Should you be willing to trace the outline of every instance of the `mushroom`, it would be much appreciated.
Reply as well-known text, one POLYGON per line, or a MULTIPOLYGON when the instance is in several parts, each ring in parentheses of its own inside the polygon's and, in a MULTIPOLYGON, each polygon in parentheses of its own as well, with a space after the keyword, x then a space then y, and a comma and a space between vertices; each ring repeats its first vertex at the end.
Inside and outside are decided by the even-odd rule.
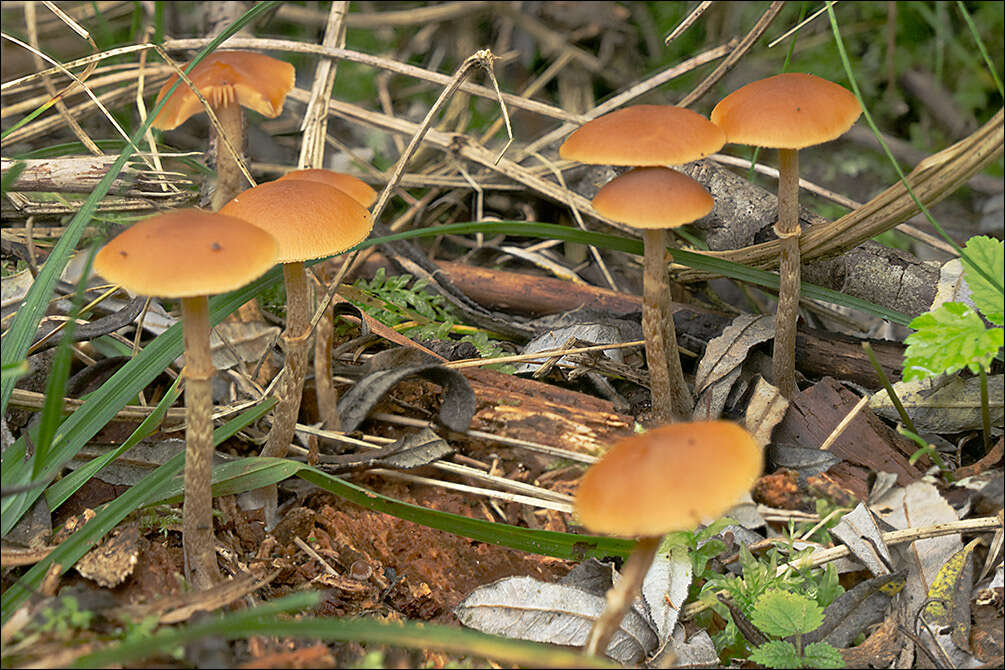
POLYGON ((662 536, 668 532, 693 529, 704 520, 718 517, 739 501, 741 495, 752 487, 762 469, 762 453, 752 436, 742 427, 726 421, 673 423, 623 439, 585 473, 575 494, 574 507, 580 523, 590 532, 639 538, 623 569, 620 580, 607 594, 607 606, 592 628, 586 646, 587 653, 596 654, 604 652, 637 593, 661 543, 662 536))
POLYGON ((785 397, 792 398, 798 390, 795 380, 795 346, 800 284, 800 265, 798 197, 798 149, 834 140, 848 130, 861 114, 861 107, 855 95, 840 85, 812 75, 800 73, 785 73, 750 83, 735 91, 719 102, 710 115, 711 121, 722 129, 728 142, 779 149, 778 218, 774 231, 781 241, 779 298, 776 310, 776 329, 772 361, 774 382, 785 397))
POLYGON ((377 192, 365 182, 352 175, 321 168, 305 168, 291 171, 280 177, 277 181, 291 180, 312 181, 323 183, 343 191, 349 195, 365 208, 369 209, 377 199, 377 192))
POLYGON ((653 414, 657 423, 688 419, 694 402, 684 381, 670 300, 667 266, 673 259, 667 251, 667 229, 680 226, 705 216, 712 210, 714 202, 707 190, 691 177, 666 167, 641 167, 633 169, 610 181, 598 191, 592 202, 594 209, 606 217, 642 230, 644 246, 644 276, 643 329, 650 372, 653 414))
MULTIPOLYGON (((238 151, 243 151, 245 137, 242 105, 270 118, 274 118, 281 113, 286 94, 293 88, 295 76, 294 66, 261 53, 223 50, 211 53, 188 73, 189 79, 206 99, 219 121, 225 135, 238 151)), ((215 212, 243 189, 243 177, 235 157, 220 143, 214 129, 211 136, 214 140, 217 165, 217 184, 212 199, 211 209, 215 212)), ((154 121, 153 126, 162 130, 172 130, 203 109, 202 104, 189 87, 182 85, 171 96, 154 121)), ((159 103, 179 77, 174 74, 161 89, 157 99, 159 103)))
MULTIPOLYGON (((342 430, 337 409, 337 393, 333 385, 331 359, 334 313, 330 306, 318 324, 315 336, 315 350, 314 367, 318 414, 325 428, 329 430, 342 430)), ((345 192, 367 209, 373 205, 377 197, 376 191, 363 181, 351 175, 330 170, 317 168, 291 170, 276 181, 291 180, 304 180, 315 181, 329 185, 345 192)))
POLYGON ((268 233, 240 219, 193 209, 186 209, 160 214, 136 223, 106 244, 94 258, 94 271, 107 279, 137 294, 180 299, 185 343, 186 456, 184 476, 183 540, 187 577, 198 590, 206 589, 220 579, 214 543, 211 482, 213 445, 211 413, 213 366, 210 353, 208 295, 233 290, 258 277, 276 262, 277 242, 268 233))
MULTIPOLYGON (((667 239, 665 229, 695 220, 711 211, 712 201, 706 190, 694 183, 704 194, 703 199, 692 186, 684 187, 686 175, 656 171, 639 172, 593 203, 596 210, 609 218, 644 229, 644 287, 643 330, 646 343, 646 355, 651 377, 652 419, 655 425, 688 418, 693 410, 693 401, 683 376, 670 302, 667 262, 664 256, 667 239), (651 189, 658 183, 673 183, 681 192, 689 213, 698 211, 707 204, 708 208, 691 218, 677 218, 670 201, 651 189), (640 198, 637 215, 633 202, 640 198)), ((590 121, 571 134, 560 148, 561 158, 596 164, 651 166, 686 163, 706 157, 722 147, 726 138, 720 129, 699 114, 683 108, 664 105, 639 105, 622 109, 590 121)))
MULTIPOLYGON (((304 261, 340 253, 356 245, 367 237, 373 224, 370 214, 363 206, 343 191, 316 181, 287 179, 265 183, 242 193, 221 208, 222 213, 249 221, 272 234, 278 240, 279 250, 277 260, 282 263, 287 296, 286 326, 282 336, 282 345, 285 352, 284 375, 267 443, 261 456, 284 457, 293 438, 304 381, 307 340, 310 334, 310 307, 304 261)), ((267 487, 272 493, 260 490, 259 501, 265 506, 267 526, 273 527, 277 501, 275 487, 267 487)))

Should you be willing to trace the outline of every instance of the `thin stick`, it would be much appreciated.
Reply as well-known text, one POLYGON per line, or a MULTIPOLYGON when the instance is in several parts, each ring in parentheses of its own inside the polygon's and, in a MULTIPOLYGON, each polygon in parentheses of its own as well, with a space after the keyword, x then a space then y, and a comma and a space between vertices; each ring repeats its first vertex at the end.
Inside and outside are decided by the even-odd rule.
POLYGON ((819 450, 824 451, 829 450, 832 445, 845 430, 851 422, 858 414, 861 410, 869 401, 869 396, 867 395, 861 398, 828 436, 820 446, 819 450))
POLYGON ((683 19, 665 39, 665 45, 669 45, 673 41, 681 34, 694 24, 713 3, 709 0, 702 0, 691 12, 688 16, 683 19))

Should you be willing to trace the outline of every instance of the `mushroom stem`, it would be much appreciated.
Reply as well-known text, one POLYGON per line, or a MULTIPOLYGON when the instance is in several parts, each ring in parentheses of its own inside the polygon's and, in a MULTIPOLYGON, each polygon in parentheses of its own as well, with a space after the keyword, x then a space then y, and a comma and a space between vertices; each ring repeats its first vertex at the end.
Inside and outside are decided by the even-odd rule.
POLYGON ((185 494, 183 505, 183 540, 187 577, 197 590, 207 589, 221 580, 216 557, 213 527, 211 482, 213 453, 213 434, 211 417, 212 397, 211 379, 215 371, 211 359, 209 336, 210 332, 208 301, 207 296, 181 298, 185 352, 186 453, 184 475, 185 494))
MULTIPOLYGON (((212 212, 218 211, 225 204, 245 189, 245 179, 235 156, 221 139, 214 127, 212 134, 215 151, 217 174, 216 188, 212 196, 211 205, 212 212)), ((237 151, 243 153, 245 138, 244 113, 234 94, 227 102, 213 109, 220 123, 223 132, 237 151)))
POLYGON ((644 249, 644 297, 642 322, 647 361, 651 380, 651 396, 653 424, 662 424, 688 419, 694 406, 684 378, 676 337, 674 320, 670 306, 671 301, 667 271, 666 233, 665 229, 643 229, 644 249))
POLYGON ((620 579, 606 594, 606 608, 597 619, 591 629, 585 649, 588 654, 597 655, 605 652, 614 634, 618 629, 623 618, 630 608, 637 594, 661 544, 662 536, 652 536, 639 539, 623 568, 620 579))
MULTIPOLYGON (((281 338, 281 344, 285 354, 283 377, 277 395, 278 399, 267 443, 260 455, 268 457, 284 457, 292 441, 301 399, 305 373, 310 322, 309 291, 303 262, 283 263, 283 268, 287 299, 286 326, 281 338)), ((270 528, 274 526, 277 503, 277 488, 273 485, 259 489, 259 501, 265 504, 266 525, 270 528)))
POLYGON ((798 149, 779 149, 778 221, 775 232, 781 239, 779 296, 776 312, 775 335, 772 362, 774 380, 781 393, 790 400, 797 392, 795 380, 795 347, 800 287, 800 256, 799 239, 800 229, 798 213, 798 149))
POLYGON ((326 430, 341 431, 340 419, 337 409, 338 394, 332 379, 332 365, 331 361, 332 353, 334 326, 334 314, 333 307, 329 305, 324 315, 318 323, 315 334, 315 357, 314 361, 315 375, 315 384, 319 416, 326 430))

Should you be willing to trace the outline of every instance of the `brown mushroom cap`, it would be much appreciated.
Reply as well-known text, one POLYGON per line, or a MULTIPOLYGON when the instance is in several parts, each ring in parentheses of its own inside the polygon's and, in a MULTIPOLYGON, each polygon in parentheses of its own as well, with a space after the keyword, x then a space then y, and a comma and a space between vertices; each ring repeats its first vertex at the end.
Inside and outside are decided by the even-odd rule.
POLYGON ((247 222, 236 218, 194 209, 183 209, 157 215, 136 223, 107 243, 94 258, 94 271, 104 278, 140 295, 180 298, 214 294, 234 290, 255 279, 276 263, 277 243, 271 235, 247 222))
POLYGON ((592 532, 628 537, 654 536, 677 530, 693 529, 704 520, 718 517, 736 503, 744 492, 750 489, 761 472, 762 456, 760 449, 746 429, 724 420, 666 425, 622 440, 586 472, 575 495, 575 508, 582 525, 592 532))
POLYGON ((343 191, 352 197, 365 208, 371 207, 377 199, 377 192, 365 182, 351 175, 330 170, 317 168, 309 168, 291 171, 280 177, 277 181, 294 179, 298 180, 315 181, 326 184, 343 191))
POLYGON ((720 129, 703 116, 687 109, 668 105, 638 105, 621 109, 588 122, 572 133, 559 148, 561 158, 585 163, 632 166, 646 166, 685 163, 703 158, 718 151, 725 142, 725 137, 720 129))
POLYGON ((796 73, 785 73, 750 83, 733 92, 718 103, 710 115, 712 121, 724 131, 729 142, 772 148, 798 149, 833 140, 848 131, 861 114, 861 107, 855 95, 840 85, 810 74, 796 73))
POLYGON ((241 193, 221 208, 221 213, 243 219, 262 228, 275 237, 279 245, 277 261, 281 263, 300 262, 339 253, 356 245, 368 236, 373 224, 371 214, 352 197, 339 189, 314 181, 288 179, 265 183, 241 193))
MULTIPOLYGON (((237 51, 217 51, 210 54, 187 75, 213 108, 235 102, 271 118, 278 116, 282 110, 285 97, 294 85, 295 69, 291 64, 260 53, 237 51)), ((153 123, 153 127, 165 130, 175 129, 193 115, 203 111, 202 104, 187 85, 183 82, 172 95, 153 123)), ((157 99, 158 103, 178 78, 174 74, 161 89, 157 99)))
POLYGON ((687 175, 667 167, 643 167, 633 169, 613 179, 600 189, 592 201, 594 208, 605 217, 642 229, 657 229, 677 227, 701 218, 712 210, 714 203, 712 196, 702 185, 687 175))

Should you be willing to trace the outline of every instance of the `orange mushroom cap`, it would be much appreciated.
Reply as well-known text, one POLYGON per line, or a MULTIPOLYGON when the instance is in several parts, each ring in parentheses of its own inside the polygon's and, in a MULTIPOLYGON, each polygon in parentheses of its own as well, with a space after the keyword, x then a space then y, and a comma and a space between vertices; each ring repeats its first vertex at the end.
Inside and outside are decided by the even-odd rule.
POLYGON ((667 167, 643 167, 633 169, 611 180, 598 191, 592 202, 594 208, 605 217, 642 229, 659 229, 677 227, 696 220, 708 214, 714 207, 713 198, 701 184, 687 175, 667 167))
POLYGON ((234 290, 255 279, 276 263, 277 242, 271 235, 248 222, 232 217, 195 209, 183 209, 156 215, 134 224, 106 244, 95 256, 93 267, 99 275, 140 295, 180 298, 208 295, 234 290))
MULTIPOLYGON (((272 118, 281 113, 286 95, 292 89, 295 78, 295 69, 291 64, 260 53, 237 51, 217 51, 208 55, 187 75, 213 108, 236 103, 272 118)), ((183 82, 171 96, 154 121, 152 126, 164 130, 175 129, 193 115, 203 111, 202 104, 189 87, 183 82)), ((179 77, 174 74, 161 89, 157 99, 158 103, 179 77)))
POLYGON ((606 455, 586 472, 576 492, 574 506, 582 525, 592 532, 628 537, 658 536, 671 531, 692 529, 704 520, 717 517, 734 505, 743 493, 753 486, 762 469, 762 452, 752 437, 743 427, 726 421, 709 421, 666 425, 619 441, 606 455))
POLYGON ((784 73, 750 83, 733 92, 718 103, 710 115, 711 121, 723 129, 729 142, 772 148, 798 149, 833 140, 849 130, 861 114, 861 107, 855 95, 840 85, 810 74, 798 73, 784 73))
POLYGON ((667 105, 638 105, 621 109, 589 121, 571 134, 559 148, 561 158, 585 163, 633 166, 647 166, 685 163, 703 158, 718 151, 725 142, 725 136, 719 128, 701 115, 688 109, 667 105))
POLYGON ((221 208, 221 213, 243 219, 265 230, 275 237, 279 246, 277 261, 281 263, 300 262, 339 253, 356 245, 368 236, 373 224, 371 215, 362 205, 345 192, 317 181, 289 179, 265 183, 241 193, 221 208))
POLYGON ((352 197, 364 207, 369 209, 377 199, 377 192, 365 182, 351 175, 321 168, 309 168, 290 171, 276 181, 289 180, 300 180, 315 181, 326 184, 343 191, 352 197))

